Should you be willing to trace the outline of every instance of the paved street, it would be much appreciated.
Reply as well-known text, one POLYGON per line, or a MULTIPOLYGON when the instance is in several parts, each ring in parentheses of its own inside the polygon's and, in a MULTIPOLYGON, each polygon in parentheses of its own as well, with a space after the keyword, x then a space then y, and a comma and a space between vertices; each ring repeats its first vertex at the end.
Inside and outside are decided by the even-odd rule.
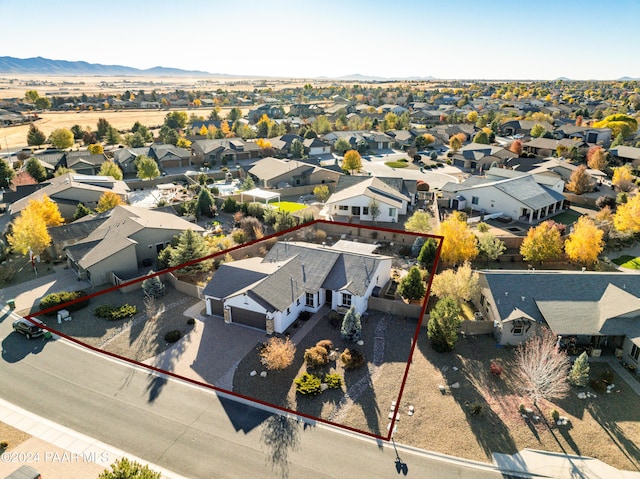
MULTIPOLYGON (((10 318, 0 323, 0 335, 3 339, 0 372, 4 384, 12 385, 1 390, 4 399, 60 424, 128 452, 143 459, 188 477, 198 478, 279 477, 302 477, 335 478, 347 475, 371 478, 386 478, 396 475, 396 455, 392 447, 324 426, 311 427, 295 421, 282 421, 270 413, 229 399, 222 395, 177 381, 156 376, 86 351, 61 340, 45 342, 39 339, 30 341, 10 331, 10 318)), ((400 457, 413 477, 464 478, 481 478, 504 477, 489 465, 478 468, 476 464, 412 451, 399 446, 400 457)))

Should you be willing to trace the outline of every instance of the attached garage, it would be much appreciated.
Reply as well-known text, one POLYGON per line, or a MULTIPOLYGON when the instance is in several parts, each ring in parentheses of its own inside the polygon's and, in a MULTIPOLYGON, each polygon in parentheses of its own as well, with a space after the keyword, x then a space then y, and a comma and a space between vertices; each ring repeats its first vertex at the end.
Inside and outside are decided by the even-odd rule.
POLYGON ((210 311, 210 314, 222 317, 224 316, 224 305, 223 301, 211 298, 207 298, 207 310, 210 311))
POLYGON ((266 316, 263 314, 248 310, 240 308, 235 307, 231 307, 231 320, 233 323, 240 324, 262 330, 266 330, 266 316))

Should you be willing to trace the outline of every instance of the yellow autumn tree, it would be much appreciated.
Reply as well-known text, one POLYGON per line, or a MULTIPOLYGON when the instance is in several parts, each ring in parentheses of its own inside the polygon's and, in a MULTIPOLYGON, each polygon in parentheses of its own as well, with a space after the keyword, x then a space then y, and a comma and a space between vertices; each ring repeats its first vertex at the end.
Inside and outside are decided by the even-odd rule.
POLYGON ((595 263, 604 247, 604 243, 603 238, 604 232, 597 227, 592 219, 587 216, 581 216, 578 220, 574 227, 574 229, 565 242, 565 251, 570 260, 587 265, 595 263))
POLYGON ((38 200, 30 200, 25 209, 29 210, 33 210, 34 213, 42 217, 47 227, 58 226, 64 222, 57 204, 53 201, 52 201, 48 195, 44 194, 42 198, 38 200))
POLYGON ((520 248, 520 253, 525 261, 535 261, 540 262, 548 260, 557 260, 562 254, 563 246, 560 231, 553 221, 548 220, 541 223, 537 226, 529 229, 526 238, 524 239, 520 248))
POLYGON ((96 212, 101 213, 107 211, 116 207, 116 206, 125 204, 121 197, 115 193, 111 191, 105 191, 99 199, 98 203, 96 207, 96 212))
POLYGON ((24 255, 28 254, 30 249, 36 255, 40 255, 51 242, 51 238, 47 230, 47 226, 45 220, 36 208, 25 208, 22 212, 13 222, 12 234, 7 236, 7 240, 15 252, 24 255))
POLYGON ((640 233, 640 195, 635 195, 630 197, 626 203, 619 205, 613 218, 614 226, 616 230, 623 232, 640 233))
POLYGON ((208 131, 209 131, 207 127, 203 124, 200 129, 199 131, 199 135, 202 136, 207 136, 208 131))
POLYGON ((443 261, 454 265, 473 260, 478 254, 477 239, 474 233, 470 230, 464 217, 460 212, 454 211, 452 215, 441 223, 439 227, 438 232, 444 239, 441 249, 441 257, 443 261))
POLYGON ((612 184, 618 188, 623 191, 630 191, 633 186, 633 177, 632 168, 630 164, 625 164, 625 165, 618 167, 613 168, 612 184))
POLYGON ((587 164, 591 169, 602 170, 606 167, 607 163, 607 151, 603 147, 598 145, 594 145, 588 150, 587 155, 587 164))
POLYGON ((360 153, 356 150, 348 150, 344 155, 342 165, 342 169, 348 171, 352 174, 358 171, 362 168, 362 163, 360 153))

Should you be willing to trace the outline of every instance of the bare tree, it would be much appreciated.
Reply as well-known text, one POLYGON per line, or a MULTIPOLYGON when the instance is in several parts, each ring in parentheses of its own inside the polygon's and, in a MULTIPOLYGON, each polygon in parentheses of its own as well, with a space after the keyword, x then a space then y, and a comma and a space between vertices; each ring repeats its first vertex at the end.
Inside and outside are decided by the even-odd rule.
POLYGON ((559 350, 556 337, 550 330, 544 329, 540 335, 534 336, 518 347, 515 357, 515 367, 519 389, 533 400, 535 406, 540 399, 559 399, 567 396, 570 388, 568 380, 570 365, 567 354, 559 350))

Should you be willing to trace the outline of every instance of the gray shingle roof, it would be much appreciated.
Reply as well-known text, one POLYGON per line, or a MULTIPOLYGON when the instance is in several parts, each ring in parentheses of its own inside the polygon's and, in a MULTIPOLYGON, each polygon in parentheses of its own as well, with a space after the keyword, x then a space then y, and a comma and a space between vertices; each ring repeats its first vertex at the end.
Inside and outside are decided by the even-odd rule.
POLYGON ((542 208, 564 199, 563 195, 537 183, 532 175, 528 175, 521 177, 508 179, 495 182, 494 186, 498 189, 520 201, 528 207, 535 210, 542 208))

